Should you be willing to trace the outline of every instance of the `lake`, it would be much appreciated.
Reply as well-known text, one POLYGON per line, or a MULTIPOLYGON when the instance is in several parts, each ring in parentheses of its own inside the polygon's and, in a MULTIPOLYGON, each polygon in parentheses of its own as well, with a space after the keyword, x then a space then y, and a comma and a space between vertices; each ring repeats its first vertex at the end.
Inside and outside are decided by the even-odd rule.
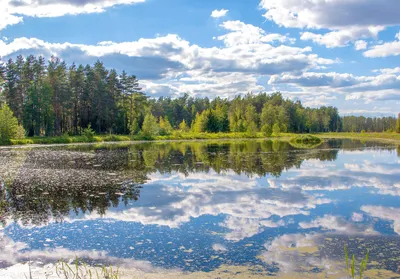
POLYGON ((344 246, 347 245, 350 254, 356 254, 357 265, 369 249, 369 277, 374 278, 400 278, 400 148, 392 144, 365 142, 354 140, 327 140, 320 146, 310 149, 295 148, 285 141, 209 141, 120 144, 72 145, 62 146, 0 149, 0 278, 24 278, 29 270, 38 278, 55 276, 54 265, 58 260, 78 257, 91 265, 104 264, 118 267, 140 278, 166 278, 170 277, 205 278, 259 277, 266 276, 281 278, 344 278, 344 246))

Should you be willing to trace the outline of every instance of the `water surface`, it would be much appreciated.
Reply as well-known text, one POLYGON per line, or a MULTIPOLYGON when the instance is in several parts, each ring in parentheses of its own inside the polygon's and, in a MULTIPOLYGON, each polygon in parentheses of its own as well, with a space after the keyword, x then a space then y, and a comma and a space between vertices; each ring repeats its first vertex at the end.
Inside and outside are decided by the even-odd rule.
POLYGON ((77 256, 92 264, 109 264, 148 271, 190 275, 207 274, 254 275, 280 277, 296 274, 313 278, 325 276, 339 278, 344 263, 343 246, 348 244, 350 252, 360 257, 370 249, 370 270, 386 270, 382 278, 400 276, 400 166, 399 147, 389 144, 343 140, 330 140, 313 149, 297 149, 286 142, 274 141, 234 141, 128 144, 110 144, 8 149, 0 149, 0 269, 6 270, 17 264, 32 260, 35 265, 42 265, 77 256))

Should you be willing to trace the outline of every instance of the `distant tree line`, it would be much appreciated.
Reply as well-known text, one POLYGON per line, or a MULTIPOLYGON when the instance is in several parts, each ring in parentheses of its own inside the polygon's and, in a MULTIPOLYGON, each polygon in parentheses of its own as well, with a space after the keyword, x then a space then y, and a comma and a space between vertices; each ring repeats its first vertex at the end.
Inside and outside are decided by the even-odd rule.
MULTIPOLYGON (((400 120, 396 119, 395 117, 383 117, 379 118, 377 117, 351 116, 346 116, 342 118, 342 132, 383 132, 388 131, 392 132, 397 130, 397 124, 400 120)), ((398 118, 400 119, 400 114, 398 118)))
POLYGON ((97 133, 134 134, 140 133, 147 137, 171 134, 176 131, 200 133, 205 132, 245 132, 251 134, 262 132, 266 135, 283 132, 306 133, 349 131, 350 132, 375 131, 379 132, 396 129, 396 119, 392 117, 376 118, 354 117, 340 117, 337 108, 333 107, 308 108, 303 106, 300 101, 285 100, 280 93, 236 96, 233 100, 218 98, 212 99, 191 97, 187 94, 179 98, 162 97, 157 99, 149 98, 141 90, 137 76, 106 69, 102 62, 98 61, 93 65, 68 65, 57 57, 52 57, 47 63, 44 58, 31 55, 27 57, 18 56, 15 62, 11 59, 0 66, 0 104, 5 103, 17 119, 19 125, 24 128, 28 136, 56 136, 64 134, 81 134, 85 128, 92 127, 97 133))

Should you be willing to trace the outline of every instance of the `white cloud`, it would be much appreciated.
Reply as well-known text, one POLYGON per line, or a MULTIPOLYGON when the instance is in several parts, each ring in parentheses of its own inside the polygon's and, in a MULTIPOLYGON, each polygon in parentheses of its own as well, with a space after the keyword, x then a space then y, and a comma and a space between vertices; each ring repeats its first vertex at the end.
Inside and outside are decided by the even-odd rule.
POLYGON ((153 38, 144 38, 134 41, 115 43, 108 40, 91 45, 66 43, 51 43, 35 38, 18 38, 11 41, 0 41, 0 55, 5 59, 10 57, 14 58, 18 54, 33 54, 47 56, 56 55, 70 63, 74 62, 83 64, 92 63, 100 58, 104 63, 106 67, 115 68, 119 71, 125 70, 136 75, 142 82, 141 86, 149 90, 153 96, 167 95, 176 96, 188 92, 201 96, 217 96, 229 97, 251 91, 258 92, 266 89, 258 80, 262 76, 291 72, 298 72, 336 63, 337 61, 323 58, 311 53, 312 49, 308 46, 303 48, 285 45, 273 46, 267 42, 292 40, 278 34, 267 34, 260 28, 237 21, 238 22, 224 22, 227 34, 219 39, 225 40, 226 46, 221 48, 211 47, 203 47, 193 44, 174 34, 153 38), (249 37, 246 30, 252 30, 249 37))
POLYGON ((3 0, 0 9, 0 16, 1 20, 0 25, 0 30, 1 30, 10 25, 18 24, 23 21, 23 17, 27 16, 32 17, 58 17, 66 15, 72 15, 94 13, 99 13, 103 12, 108 8, 118 5, 129 5, 146 2, 143 0, 72 0, 52 1, 30 0, 3 0))
POLYGON ((397 68, 389 68, 377 69, 372 72, 376 72, 386 74, 400 74, 400 67, 395 67, 397 68))
POLYGON ((354 45, 355 49, 358 50, 363 50, 367 48, 368 44, 366 41, 362 40, 359 40, 355 42, 354 45))
MULTIPOLYGON (((367 28, 363 27, 352 27, 341 30, 329 32, 325 34, 318 34, 310 32, 303 32, 300 38, 302 40, 310 40, 316 43, 321 45, 325 45, 327 48, 344 47, 355 40, 363 38, 373 38, 377 39, 377 36, 380 31, 384 30, 384 27, 380 26, 376 27, 372 26, 367 28)), ((355 42, 356 46, 361 47, 365 46, 365 47, 360 49, 364 49, 366 48, 366 42, 359 40, 355 42)))
POLYGON ((216 39, 224 41, 225 45, 229 47, 232 46, 254 44, 267 43, 276 41, 281 42, 290 41, 292 42, 296 39, 290 39, 285 36, 281 34, 273 33, 267 34, 264 30, 260 28, 250 24, 246 24, 240 21, 236 20, 237 21, 229 21, 223 22, 220 26, 226 30, 231 31, 230 33, 220 36, 216 39))
POLYGON ((282 0, 261 0, 260 7, 266 10, 265 17, 279 25, 290 28, 325 29, 330 30, 324 34, 318 34, 309 32, 305 32, 302 36, 302 40, 311 40, 316 43, 330 47, 342 47, 348 45, 348 43, 364 38, 373 38, 377 39, 377 35, 388 26, 400 25, 400 13, 399 9, 394 9, 398 4, 397 0, 387 0, 383 1, 367 0, 353 0, 349 1, 337 0, 310 0, 304 1, 282 0))
POLYGON ((398 40, 397 41, 389 42, 373 46, 362 54, 366 57, 372 58, 383 57, 392 56, 396 56, 400 55, 400 32, 394 37, 398 40))
POLYGON ((301 74, 291 73, 286 73, 279 75, 272 75, 267 84, 274 85, 278 85, 282 84, 295 86, 303 90, 304 94, 308 92, 311 88, 314 92, 316 91, 330 95, 334 93, 343 95, 345 100, 363 100, 368 103, 379 101, 400 100, 400 75, 397 69, 384 69, 375 71, 379 75, 363 76, 354 76, 354 74, 330 72, 325 73, 315 72, 305 72, 301 74))
POLYGON ((7 9, 5 9, 5 6, 1 5, 0 8, 0 19, 1 17, 0 24, 0 31, 8 26, 17 24, 23 21, 23 18, 20 16, 12 15, 8 13, 7 9))
POLYGON ((225 17, 227 14, 229 10, 225 9, 220 9, 222 10, 213 10, 211 14, 211 17, 216 18, 225 17))
POLYGON ((400 24, 400 10, 393 8, 398 6, 397 0, 386 0, 382 1, 368 0, 353 0, 349 1, 339 0, 308 0, 304 1, 282 0, 261 0, 260 5, 267 12, 263 15, 269 20, 271 20, 280 25, 287 27, 321 29, 325 28, 333 30, 338 29, 344 29, 348 27, 363 26, 363 27, 374 26, 388 26, 400 24))

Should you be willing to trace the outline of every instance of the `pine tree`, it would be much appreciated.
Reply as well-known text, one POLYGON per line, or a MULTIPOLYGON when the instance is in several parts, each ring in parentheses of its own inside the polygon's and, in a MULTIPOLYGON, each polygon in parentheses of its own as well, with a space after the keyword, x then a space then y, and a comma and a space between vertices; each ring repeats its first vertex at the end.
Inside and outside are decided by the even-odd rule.
POLYGON ((396 124, 396 132, 399 133, 400 133, 400 114, 399 112, 396 124))

